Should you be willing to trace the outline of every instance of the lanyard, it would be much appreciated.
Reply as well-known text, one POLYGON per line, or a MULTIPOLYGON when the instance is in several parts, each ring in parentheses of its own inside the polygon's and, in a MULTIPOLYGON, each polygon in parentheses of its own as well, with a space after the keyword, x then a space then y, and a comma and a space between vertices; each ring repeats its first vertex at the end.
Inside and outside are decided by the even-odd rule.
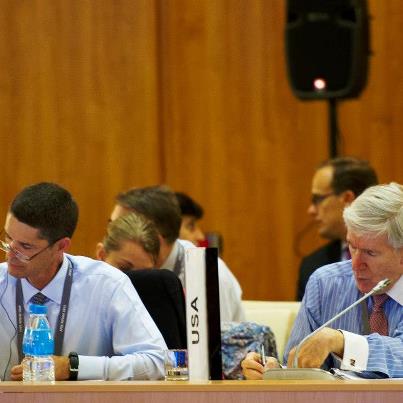
MULTIPOLYGON (((62 298, 56 328, 54 332, 55 355, 61 355, 64 336, 65 325, 67 318, 68 309, 72 284, 73 272, 73 264, 69 258, 68 260, 68 266, 64 284, 62 298)), ((25 325, 24 324, 24 304, 21 280, 18 278, 16 286, 16 304, 17 326, 17 341, 19 361, 20 363, 23 357, 22 348, 22 344, 25 325)))

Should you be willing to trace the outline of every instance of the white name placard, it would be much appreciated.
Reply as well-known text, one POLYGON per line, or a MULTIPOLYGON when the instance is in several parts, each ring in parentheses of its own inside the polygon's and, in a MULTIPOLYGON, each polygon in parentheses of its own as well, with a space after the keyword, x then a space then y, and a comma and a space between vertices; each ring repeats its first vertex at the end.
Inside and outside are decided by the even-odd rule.
POLYGON ((205 261, 206 248, 198 248, 192 248, 185 251, 185 273, 186 295, 186 309, 187 331, 188 354, 189 380, 210 380, 209 365, 208 329, 207 314, 206 279, 206 259, 205 261))

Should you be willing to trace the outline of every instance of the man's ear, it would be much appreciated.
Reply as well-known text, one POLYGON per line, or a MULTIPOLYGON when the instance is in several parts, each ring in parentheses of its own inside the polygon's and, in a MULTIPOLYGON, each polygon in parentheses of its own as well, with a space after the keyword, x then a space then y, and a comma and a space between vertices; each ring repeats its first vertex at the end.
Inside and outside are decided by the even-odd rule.
POLYGON ((355 199, 356 197, 353 191, 349 190, 345 190, 347 191, 342 192, 340 196, 341 196, 343 201, 346 206, 350 205, 355 199))
POLYGON ((58 251, 65 252, 68 250, 71 244, 71 239, 67 237, 61 239, 56 243, 58 251))
POLYGON ((96 253, 96 259, 104 261, 106 257, 106 252, 104 248, 104 246, 102 242, 98 242, 96 246, 96 250, 95 255, 96 253))
POLYGON ((165 238, 159 233, 158 232, 158 237, 160 245, 163 246, 169 245, 169 244, 165 238))

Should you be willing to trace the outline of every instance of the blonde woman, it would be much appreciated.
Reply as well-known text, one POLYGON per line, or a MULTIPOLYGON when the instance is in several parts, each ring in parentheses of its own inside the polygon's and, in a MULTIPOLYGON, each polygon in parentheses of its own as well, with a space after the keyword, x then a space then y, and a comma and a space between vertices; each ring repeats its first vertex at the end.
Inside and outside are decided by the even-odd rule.
POLYGON ((159 235, 153 223, 139 213, 131 213, 120 217, 108 224, 107 233, 102 243, 97 244, 97 258, 106 262, 126 273, 164 338, 168 348, 186 348, 185 299, 180 279, 173 272, 163 269, 155 269, 160 247, 159 235))
POLYGON ((153 223, 143 216, 137 213, 130 213, 110 222, 107 228, 107 233, 103 241, 97 244, 96 251, 96 255, 97 259, 102 260, 125 272, 140 269, 148 269, 156 267, 156 262, 160 248, 160 243, 157 231, 153 223))

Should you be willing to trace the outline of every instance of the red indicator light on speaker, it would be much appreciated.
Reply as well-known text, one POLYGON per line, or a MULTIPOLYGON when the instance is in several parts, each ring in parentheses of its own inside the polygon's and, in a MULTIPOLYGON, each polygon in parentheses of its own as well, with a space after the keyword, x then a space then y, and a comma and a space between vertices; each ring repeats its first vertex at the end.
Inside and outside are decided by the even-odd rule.
POLYGON ((317 91, 321 91, 325 90, 327 85, 325 80, 322 78, 316 78, 313 82, 314 89, 317 91))

